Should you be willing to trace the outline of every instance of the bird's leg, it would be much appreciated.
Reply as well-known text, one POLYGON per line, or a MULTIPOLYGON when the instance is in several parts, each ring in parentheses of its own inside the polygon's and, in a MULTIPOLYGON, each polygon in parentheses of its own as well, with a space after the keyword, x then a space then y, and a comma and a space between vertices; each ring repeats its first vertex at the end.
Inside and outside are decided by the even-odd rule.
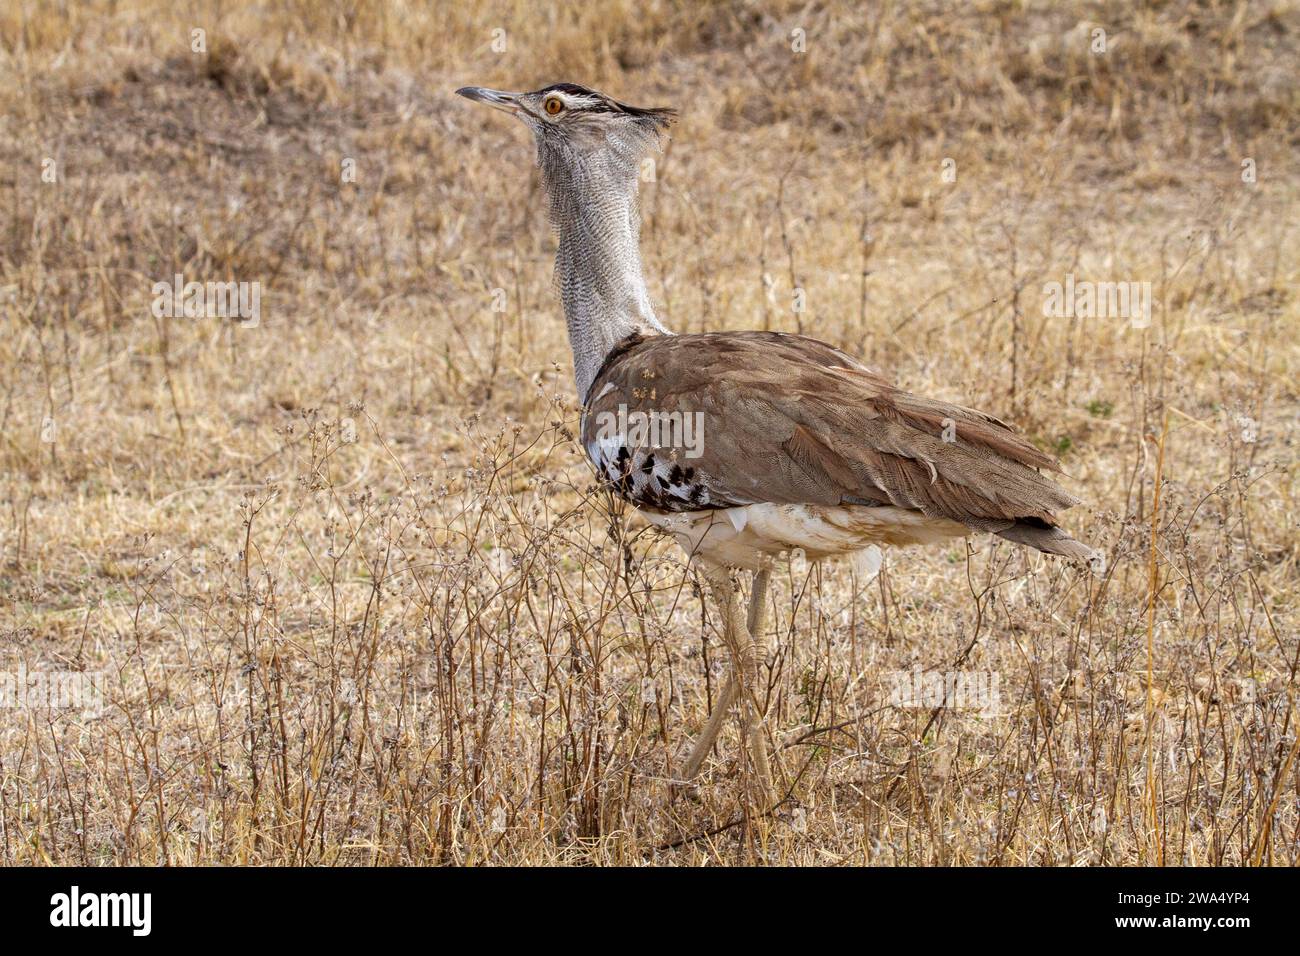
MULTIPOLYGON (((684 769, 683 779, 688 781, 694 779, 714 744, 736 695, 737 681, 734 664, 726 682, 715 703, 707 722, 692 750, 684 769)), ((747 619, 747 630, 751 638, 758 633, 770 572, 766 568, 756 572, 753 581, 747 619)))
POLYGON ((750 602, 747 617, 747 628, 750 634, 757 640, 757 634, 762 622, 763 611, 770 574, 770 569, 764 568, 755 572, 752 584, 750 602))
POLYGON ((734 700, 737 682, 733 665, 725 684, 716 700, 706 724, 694 745, 685 766, 681 779, 688 781, 694 779, 716 740, 729 709, 734 700))
POLYGON ((745 629, 740 613, 737 587, 728 569, 720 568, 713 576, 713 585, 722 608, 724 635, 733 659, 736 693, 741 705, 742 732, 765 810, 774 803, 762 713, 756 694, 759 675, 758 648, 749 631, 745 629))

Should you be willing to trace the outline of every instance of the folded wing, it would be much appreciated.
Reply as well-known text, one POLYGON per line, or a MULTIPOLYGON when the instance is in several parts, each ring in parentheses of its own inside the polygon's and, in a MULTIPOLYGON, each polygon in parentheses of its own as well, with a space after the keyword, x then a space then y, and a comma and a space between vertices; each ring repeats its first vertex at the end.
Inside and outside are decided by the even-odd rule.
POLYGON ((630 340, 610 355, 593 383, 583 424, 583 444, 601 476, 637 506, 678 512, 765 502, 837 505, 892 505, 959 522, 1046 550, 1069 554, 1089 551, 1055 528, 1055 512, 1077 504, 1077 500, 1037 470, 1058 468, 1056 462, 998 419, 964 407, 925 399, 901 390, 851 356, 814 339, 781 333, 732 332, 664 336, 630 340))

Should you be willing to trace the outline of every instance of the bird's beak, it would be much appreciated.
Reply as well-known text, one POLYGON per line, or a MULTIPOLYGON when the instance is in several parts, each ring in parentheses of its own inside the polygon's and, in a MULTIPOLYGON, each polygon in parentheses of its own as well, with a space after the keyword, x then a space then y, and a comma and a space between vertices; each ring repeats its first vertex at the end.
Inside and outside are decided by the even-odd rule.
POLYGON ((517 114, 521 108, 518 99, 522 94, 499 91, 478 87, 464 87, 457 90, 457 94, 471 100, 485 103, 493 107, 512 114, 517 114))

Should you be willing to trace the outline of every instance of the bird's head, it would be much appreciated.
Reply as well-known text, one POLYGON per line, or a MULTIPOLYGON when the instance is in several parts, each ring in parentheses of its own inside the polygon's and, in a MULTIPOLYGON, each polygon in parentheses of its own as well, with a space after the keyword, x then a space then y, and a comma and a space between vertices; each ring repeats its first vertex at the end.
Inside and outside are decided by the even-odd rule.
POLYGON ((674 110, 665 108, 638 108, 619 102, 604 94, 572 83, 558 83, 533 92, 513 93, 467 86, 456 91, 459 95, 494 107, 517 117, 532 130, 537 146, 539 164, 549 173, 572 172, 577 166, 634 165, 659 144, 659 138, 677 116, 674 110))

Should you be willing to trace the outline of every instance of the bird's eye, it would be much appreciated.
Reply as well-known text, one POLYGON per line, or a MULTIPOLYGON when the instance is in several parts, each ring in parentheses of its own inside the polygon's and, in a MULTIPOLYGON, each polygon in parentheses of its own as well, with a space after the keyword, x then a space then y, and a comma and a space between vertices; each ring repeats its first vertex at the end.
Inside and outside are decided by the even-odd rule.
POLYGON ((552 96, 547 98, 544 102, 543 106, 546 113, 551 116, 555 116, 561 113, 564 108, 563 102, 557 97, 552 96))

